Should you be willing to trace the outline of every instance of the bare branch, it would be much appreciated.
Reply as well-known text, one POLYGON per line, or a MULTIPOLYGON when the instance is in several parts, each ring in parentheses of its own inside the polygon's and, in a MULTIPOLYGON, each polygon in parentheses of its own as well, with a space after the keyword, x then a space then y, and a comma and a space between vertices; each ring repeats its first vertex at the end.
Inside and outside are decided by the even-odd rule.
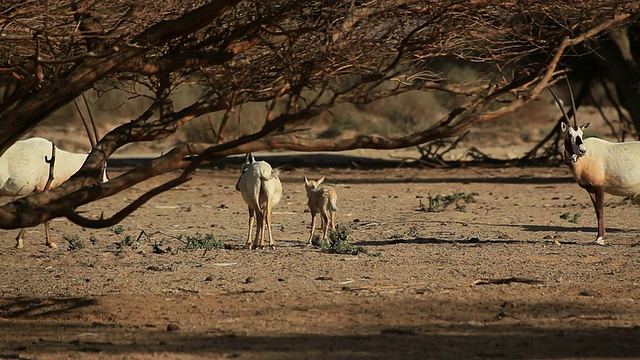
POLYGON ((233 154, 266 149, 285 149, 299 151, 339 151, 360 148, 392 149, 419 145, 429 141, 459 136, 476 123, 491 121, 515 111, 541 97, 542 91, 567 73, 570 60, 595 54, 607 31, 628 49, 624 57, 628 60, 635 37, 615 31, 628 28, 639 7, 624 1, 608 0, 595 3, 527 2, 385 0, 374 2, 354 2, 311 0, 230 0, 183 2, 178 8, 173 0, 143 1, 135 6, 121 0, 94 2, 62 0, 52 9, 47 1, 0 5, 0 116, 4 122, 0 134, 0 154, 42 120, 93 87, 125 92, 128 98, 144 98, 153 104, 139 111, 131 122, 112 129, 96 144, 81 171, 60 187, 28 196, 0 207, 0 228, 31 226, 58 217, 66 217, 83 226, 102 227, 117 223, 158 194, 188 180, 199 164, 233 154), (340 103, 363 105, 412 91, 428 91, 456 95, 447 115, 428 120, 430 124, 393 137, 370 134, 366 128, 349 138, 317 139, 317 131, 309 134, 299 130, 318 126, 318 116, 340 103), (216 112, 224 112, 217 130, 218 144, 184 144, 106 183, 96 184, 104 164, 114 152, 129 143, 163 140, 194 119, 216 112), (127 190, 142 181, 181 168, 183 173, 143 195, 111 216, 95 219, 78 214, 77 207, 127 190), (251 129, 244 122, 236 134, 225 131, 232 113, 248 103, 262 103, 267 113, 259 116, 265 122, 251 129), (441 64, 479 64, 486 72, 474 79, 459 79, 441 64), (183 88, 199 92, 184 104, 174 105, 175 98, 183 88), (275 105, 280 101, 287 103, 281 112, 275 105))

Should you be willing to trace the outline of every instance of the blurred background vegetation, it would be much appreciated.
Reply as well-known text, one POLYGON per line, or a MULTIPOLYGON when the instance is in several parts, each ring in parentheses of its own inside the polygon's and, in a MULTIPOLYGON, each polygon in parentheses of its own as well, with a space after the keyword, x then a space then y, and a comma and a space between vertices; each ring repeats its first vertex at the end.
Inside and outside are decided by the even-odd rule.
MULTIPOLYGON (((417 132, 434 125, 454 108, 468 101, 466 97, 445 92, 416 90, 364 104, 341 103, 311 120, 313 127, 299 128, 299 135, 308 138, 342 139, 361 134, 398 137, 417 132)), ((542 99, 531 102, 521 109, 490 122, 480 123, 470 129, 458 146, 463 151, 472 146, 500 156, 520 157, 553 130, 561 114, 551 96, 545 93, 542 99)), ((118 89, 101 92, 99 83, 86 94, 91 113, 103 134, 111 129, 134 119, 153 102, 150 98, 130 95, 134 92, 144 92, 144 88, 129 92, 118 89)), ((150 155, 166 151, 169 147, 183 142, 216 143, 219 128, 226 111, 219 111, 200 116, 189 122, 170 137, 160 142, 131 144, 123 147, 118 153, 124 156, 131 154, 150 155)), ((88 149, 89 144, 85 137, 79 110, 86 116, 87 112, 83 102, 79 101, 62 108, 54 113, 29 134, 49 137, 63 148, 74 150, 88 149), (76 132, 81 136, 72 136, 76 132)), ((580 122, 594 122, 588 134, 615 140, 613 129, 620 129, 623 125, 599 84, 592 84, 592 97, 579 111, 580 122), (595 104, 601 106, 612 126, 604 122, 595 104)), ((256 132, 262 128, 270 104, 266 102, 249 102, 236 107, 229 119, 226 131, 238 137, 256 132)), ((440 62, 438 71, 453 82, 468 82, 484 78, 486 65, 472 64, 451 60, 440 62)), ((191 103, 200 96, 204 90, 196 85, 180 86, 171 96, 177 109, 191 103)), ((569 95, 566 86, 558 86, 555 92, 568 101, 569 95)), ((286 102, 282 99, 275 108, 276 115, 284 111, 286 102)), ((391 87, 394 83, 388 82, 386 86, 391 87)))

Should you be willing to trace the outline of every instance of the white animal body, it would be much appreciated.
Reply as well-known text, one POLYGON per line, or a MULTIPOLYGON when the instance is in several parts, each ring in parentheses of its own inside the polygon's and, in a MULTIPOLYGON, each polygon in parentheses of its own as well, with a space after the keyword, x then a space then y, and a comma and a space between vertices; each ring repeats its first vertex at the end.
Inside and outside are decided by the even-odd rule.
POLYGON ((311 245, 316 223, 316 215, 319 213, 321 217, 321 227, 323 231, 322 241, 326 244, 326 237, 330 226, 332 230, 335 230, 335 222, 336 212, 338 211, 337 202, 337 194, 334 188, 330 186, 320 186, 325 179, 324 175, 318 181, 309 180, 304 175, 305 188, 308 199, 308 205, 311 215, 311 228, 309 240, 307 245, 311 245))
MULTIPOLYGON (((67 180, 80 169, 88 155, 68 152, 57 148, 48 140, 39 137, 35 137, 15 142, 0 158, 0 195, 15 197, 45 190, 50 171, 50 161, 55 147, 55 160, 53 168, 53 179, 50 188, 58 186, 67 180)), ((56 247, 55 243, 51 241, 49 223, 45 221, 46 245, 56 247)), ((16 248, 23 248, 23 241, 24 229, 21 230, 16 240, 16 248)), ((105 169, 103 180, 107 182, 105 169)))
POLYGON ((247 248, 250 249, 254 246, 264 247, 264 232, 266 227, 269 239, 269 246, 275 247, 275 242, 272 235, 271 225, 272 223, 272 208, 279 203, 282 196, 282 186, 278 175, 278 171, 273 169, 266 161, 256 161, 251 153, 246 155, 241 175, 236 185, 236 190, 240 191, 245 202, 247 203, 249 212, 249 227, 246 244, 247 248), (257 217, 257 228, 253 244, 251 238, 253 225, 257 217))
POLYGON ((579 127, 572 127, 562 122, 562 130, 565 134, 565 160, 569 165, 572 173, 578 184, 588 192, 595 208, 598 225, 598 233, 595 242, 601 245, 605 245, 604 196, 605 192, 613 195, 630 197, 634 204, 640 204, 640 141, 615 143, 594 137, 583 139, 583 130, 590 126, 590 122, 579 127))

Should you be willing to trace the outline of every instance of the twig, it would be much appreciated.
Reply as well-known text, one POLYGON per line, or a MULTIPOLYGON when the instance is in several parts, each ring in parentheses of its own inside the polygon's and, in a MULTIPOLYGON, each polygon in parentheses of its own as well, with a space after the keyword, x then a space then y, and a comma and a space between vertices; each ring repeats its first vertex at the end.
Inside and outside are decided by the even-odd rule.
POLYGON ((361 291, 376 292, 394 291, 399 290, 399 291, 406 290, 416 290, 425 288, 426 284, 422 283, 416 284, 392 285, 375 285, 367 286, 367 285, 355 287, 345 286, 342 287, 342 291, 346 291, 357 292, 361 291))
MULTIPOLYGON (((93 138, 91 135, 88 130, 87 130, 91 145, 91 149, 94 149, 96 145, 99 140, 99 136, 95 122, 95 121, 89 106, 89 103, 84 92, 83 91, 82 96, 85 106, 85 107, 89 116, 89 121, 91 125, 93 134, 93 138)), ((88 124, 84 126, 88 129, 88 124)), ((84 117, 83 120, 84 122, 84 117)))
POLYGON ((91 133, 91 129, 90 128, 87 120, 83 114, 79 105, 77 99, 74 99, 74 104, 77 111, 81 119, 88 137, 92 150, 95 146, 95 144, 94 139, 91 133))
POLYGON ((530 284, 544 284, 544 281, 535 279, 522 278, 518 277, 511 277, 509 278, 487 279, 480 279, 476 280, 471 283, 472 286, 480 285, 503 284, 519 283, 530 284))

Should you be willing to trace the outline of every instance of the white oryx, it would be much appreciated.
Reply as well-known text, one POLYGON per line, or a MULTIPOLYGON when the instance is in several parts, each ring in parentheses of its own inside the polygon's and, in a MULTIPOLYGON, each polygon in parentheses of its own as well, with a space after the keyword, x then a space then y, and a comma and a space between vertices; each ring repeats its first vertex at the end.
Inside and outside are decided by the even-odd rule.
MULTIPOLYGON (((55 156, 53 167, 52 181, 48 187, 53 188, 58 186, 67 180, 79 170, 87 159, 88 153, 72 153, 57 148, 51 141, 38 137, 18 141, 6 150, 0 158, 0 195, 15 197, 45 190, 50 174, 50 160, 55 156)), ((49 222, 45 222, 46 245, 50 247, 57 247, 50 237, 49 222)), ((21 229, 16 239, 16 248, 23 248, 23 238, 25 230, 21 229)), ((106 168, 103 173, 103 181, 107 181, 106 168)))
POLYGON ((256 161, 250 152, 246 156, 241 175, 236 184, 236 190, 240 191, 245 202, 247 203, 249 212, 249 227, 246 245, 249 250, 254 246, 264 247, 264 231, 266 226, 269 236, 269 245, 274 248, 275 242, 273 239, 271 228, 271 213, 272 207, 278 204, 282 196, 282 186, 278 175, 278 171, 273 169, 266 161, 256 161), (254 242, 252 243, 251 236, 253 224, 257 217, 257 228, 254 242))
POLYGON ((556 96, 550 88, 549 89, 561 109, 565 119, 561 124, 561 128, 564 134, 564 160, 570 167, 572 173, 578 184, 588 192, 596 212, 598 227, 597 237, 595 243, 605 246, 604 196, 605 192, 613 195, 630 197, 634 204, 640 204, 640 141, 616 143, 593 137, 583 138, 583 131, 589 127, 589 122, 578 127, 576 119, 576 108, 571 89, 569 85, 572 103, 573 117, 573 127, 569 123, 569 119, 556 96))

